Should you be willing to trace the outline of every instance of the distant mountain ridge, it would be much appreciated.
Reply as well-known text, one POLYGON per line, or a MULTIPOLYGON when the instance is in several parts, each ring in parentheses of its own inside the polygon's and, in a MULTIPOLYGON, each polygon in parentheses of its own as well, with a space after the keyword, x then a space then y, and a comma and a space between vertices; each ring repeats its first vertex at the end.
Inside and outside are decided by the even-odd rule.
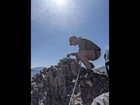
POLYGON ((45 67, 33 67, 35 68, 31 68, 31 77, 32 77, 36 74, 43 70, 45 67))
POLYGON ((33 67, 35 68, 31 68, 31 70, 35 70, 39 71, 44 69, 46 67, 33 67))
MULTIPOLYGON (((31 68, 31 77, 43 70, 45 67, 33 67, 35 68, 31 68)), ((92 69, 94 70, 98 70, 102 72, 106 72, 106 68, 104 64, 103 66, 96 68, 92 69)))

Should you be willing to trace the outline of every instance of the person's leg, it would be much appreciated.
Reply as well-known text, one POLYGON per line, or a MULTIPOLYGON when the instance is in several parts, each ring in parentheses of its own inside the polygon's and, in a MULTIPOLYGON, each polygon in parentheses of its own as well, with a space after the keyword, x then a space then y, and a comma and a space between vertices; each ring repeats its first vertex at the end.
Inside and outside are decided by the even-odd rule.
POLYGON ((89 61, 89 60, 85 54, 85 52, 83 51, 79 51, 81 52, 77 52, 79 53, 77 54, 79 59, 81 60, 87 69, 92 69, 90 64, 89 61))
POLYGON ((92 50, 85 50, 83 51, 79 51, 78 54, 80 57, 82 62, 83 60, 84 66, 85 64, 88 69, 90 64, 91 69, 92 68, 96 67, 91 63, 88 61, 91 60, 93 61, 96 60, 101 56, 101 52, 92 50))

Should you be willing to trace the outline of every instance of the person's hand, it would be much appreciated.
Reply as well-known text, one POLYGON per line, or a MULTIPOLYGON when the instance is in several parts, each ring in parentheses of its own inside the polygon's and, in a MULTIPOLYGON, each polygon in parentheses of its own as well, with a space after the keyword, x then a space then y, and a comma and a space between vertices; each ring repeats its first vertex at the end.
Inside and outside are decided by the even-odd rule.
POLYGON ((70 57, 71 56, 70 52, 68 55, 67 53, 67 57, 70 57))

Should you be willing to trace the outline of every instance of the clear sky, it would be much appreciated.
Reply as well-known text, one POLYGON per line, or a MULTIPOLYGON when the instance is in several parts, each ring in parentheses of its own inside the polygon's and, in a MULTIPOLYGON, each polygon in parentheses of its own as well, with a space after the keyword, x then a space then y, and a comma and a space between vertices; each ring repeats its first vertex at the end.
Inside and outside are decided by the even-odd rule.
MULTIPOLYGON (((96 44, 101 48, 101 57, 97 60, 91 62, 97 67, 104 65, 104 54, 105 50, 109 45, 109 0, 31 0, 31 68, 36 67, 49 67, 52 65, 57 65, 60 59, 65 58, 68 53, 73 52, 77 52, 78 50, 78 46, 70 46, 69 41, 69 36, 74 35, 78 37, 82 37, 86 38, 90 40, 96 44)), ((73 58, 75 57, 70 57, 73 58)))

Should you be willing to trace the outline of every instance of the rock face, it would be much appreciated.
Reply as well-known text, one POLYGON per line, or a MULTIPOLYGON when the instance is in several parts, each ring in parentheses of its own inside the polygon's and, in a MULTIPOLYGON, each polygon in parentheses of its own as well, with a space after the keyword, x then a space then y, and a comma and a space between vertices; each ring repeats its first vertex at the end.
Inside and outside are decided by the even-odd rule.
MULTIPOLYGON (((75 59, 67 58, 62 58, 58 64, 59 65, 52 66, 49 68, 45 68, 37 74, 32 77, 31 82, 31 105, 69 105, 71 95, 73 90, 80 65, 75 62, 75 59)), ((81 66, 80 73, 74 94, 72 98, 71 105, 91 105, 92 102, 94 98, 103 93, 109 91, 109 79, 107 74, 99 71, 95 72, 86 70, 83 66, 82 68, 81 66), (89 76, 91 77, 88 77, 84 76, 88 73, 92 74, 89 76)))

